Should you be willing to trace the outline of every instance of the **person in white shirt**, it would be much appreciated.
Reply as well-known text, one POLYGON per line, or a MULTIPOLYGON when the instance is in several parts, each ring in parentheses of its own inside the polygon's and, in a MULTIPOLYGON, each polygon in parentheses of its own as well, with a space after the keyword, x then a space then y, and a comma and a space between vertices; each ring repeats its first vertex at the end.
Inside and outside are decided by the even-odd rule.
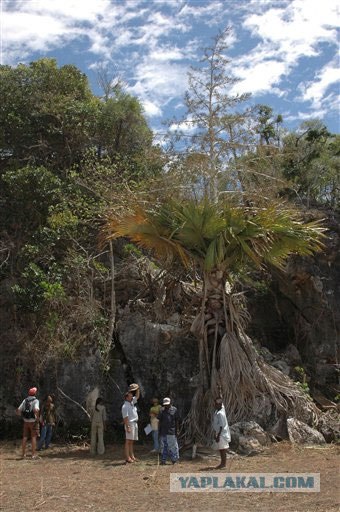
POLYGON ((136 461, 134 454, 134 441, 138 440, 138 414, 136 404, 139 398, 140 394, 140 390, 138 384, 130 384, 129 389, 125 395, 125 401, 122 407, 122 415, 124 424, 126 441, 125 439, 125 459, 126 463, 131 463, 136 461))
POLYGON ((104 436, 104 430, 106 430, 106 424, 107 418, 106 413, 106 409, 103 403, 103 398, 98 397, 96 401, 94 410, 92 411, 91 418, 91 445, 90 452, 93 456, 97 454, 102 455, 105 453, 104 436))
POLYGON ((219 465, 216 469, 221 469, 226 467, 226 455, 229 444, 231 437, 228 423, 224 406, 221 398, 217 398, 215 401, 215 409, 213 417, 213 421, 212 425, 214 433, 214 439, 213 448, 220 451, 221 461, 219 465))
POLYGON ((31 438, 32 452, 32 458, 37 458, 36 451, 37 442, 37 438, 39 435, 39 401, 36 397, 37 390, 36 386, 29 389, 29 390, 27 399, 26 397, 19 406, 16 411, 17 415, 22 416, 24 421, 23 426, 22 453, 23 459, 26 455, 26 448, 28 436, 32 437, 31 438))

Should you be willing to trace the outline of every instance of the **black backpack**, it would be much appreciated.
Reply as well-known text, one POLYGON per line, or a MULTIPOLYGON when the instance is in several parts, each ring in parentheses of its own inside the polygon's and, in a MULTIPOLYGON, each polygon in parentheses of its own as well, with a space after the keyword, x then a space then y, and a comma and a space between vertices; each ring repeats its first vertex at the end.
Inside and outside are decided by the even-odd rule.
POLYGON ((35 417, 35 413, 33 407, 33 402, 35 401, 35 397, 31 397, 25 399, 24 407, 22 413, 23 418, 26 419, 34 419, 35 417))

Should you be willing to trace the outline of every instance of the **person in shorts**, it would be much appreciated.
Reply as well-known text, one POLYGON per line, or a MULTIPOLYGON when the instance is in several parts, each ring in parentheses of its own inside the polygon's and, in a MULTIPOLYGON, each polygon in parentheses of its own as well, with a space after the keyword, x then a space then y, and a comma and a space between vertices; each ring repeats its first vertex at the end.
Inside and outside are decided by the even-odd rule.
POLYGON ((16 410, 17 414, 23 417, 23 428, 22 451, 22 457, 25 458, 26 454, 26 450, 27 440, 29 436, 31 438, 32 452, 32 458, 37 458, 36 452, 37 442, 37 438, 39 435, 39 400, 36 398, 37 390, 36 386, 29 389, 28 398, 25 398, 16 410))
POLYGON ((138 441, 138 414, 136 404, 139 398, 140 394, 140 390, 138 384, 131 384, 128 391, 125 394, 125 399, 124 403, 122 407, 122 415, 124 424, 125 432, 125 446, 124 450, 125 454, 125 459, 126 463, 131 463, 136 461, 134 454, 134 441, 138 441))

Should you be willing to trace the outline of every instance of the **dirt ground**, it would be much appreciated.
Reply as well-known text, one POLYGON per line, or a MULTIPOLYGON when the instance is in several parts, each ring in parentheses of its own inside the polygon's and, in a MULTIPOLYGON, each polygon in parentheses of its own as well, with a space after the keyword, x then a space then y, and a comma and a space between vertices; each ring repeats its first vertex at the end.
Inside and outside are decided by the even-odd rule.
POLYGON ((219 461, 214 452, 207 452, 194 460, 190 459, 190 452, 185 452, 177 466, 160 466, 157 455, 150 454, 148 447, 136 445, 135 454, 140 460, 133 464, 124 465, 122 445, 107 446, 105 456, 90 457, 88 445, 55 445, 43 452, 38 460, 20 459, 20 440, 0 443, 1 464, 0 481, 0 510, 8 512, 44 511, 53 512, 82 512, 86 511, 107 512, 183 512, 256 511, 301 512, 334 512, 340 510, 339 489, 339 448, 333 445, 308 447, 294 446, 287 443, 276 444, 260 455, 249 457, 236 456, 229 459, 226 472, 261 473, 289 472, 294 473, 320 473, 321 489, 319 493, 301 493, 243 492, 235 494, 230 492, 178 493, 170 492, 169 485, 170 473, 195 473, 212 471, 219 461))

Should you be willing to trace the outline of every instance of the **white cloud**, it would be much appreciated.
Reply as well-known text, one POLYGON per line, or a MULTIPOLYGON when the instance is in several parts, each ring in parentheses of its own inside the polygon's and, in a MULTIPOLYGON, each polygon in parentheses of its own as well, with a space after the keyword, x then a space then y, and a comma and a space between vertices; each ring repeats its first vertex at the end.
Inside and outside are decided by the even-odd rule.
POLYGON ((260 94, 268 91, 275 92, 279 95, 283 94, 278 87, 281 77, 286 73, 286 63, 274 60, 266 60, 255 63, 251 68, 251 73, 249 73, 249 67, 237 68, 237 74, 241 81, 241 82, 235 84, 232 91, 234 93, 246 93, 251 92, 252 94, 256 93, 260 94))
POLYGON ((315 81, 300 85, 299 89, 303 95, 298 99, 305 101, 311 101, 313 109, 320 109, 325 98, 326 93, 330 86, 334 84, 339 83, 340 77, 340 70, 337 65, 336 61, 332 61, 322 68, 315 78, 315 81))
POLYGON ((322 119, 326 113, 327 112, 323 109, 319 109, 311 112, 307 112, 299 111, 295 114, 284 113, 283 115, 285 122, 293 122, 297 121, 301 122, 310 120, 315 119, 322 119))
POLYGON ((147 111, 151 115, 160 114, 166 105, 179 95, 182 95, 187 85, 187 79, 186 68, 181 65, 167 62, 150 60, 147 55, 144 60, 136 65, 134 73, 134 78, 136 82, 134 86, 129 88, 129 92, 138 96, 141 100, 147 111))
MULTIPOLYGON (((21 0, 8 2, 8 7, 14 12, 20 12, 40 16, 50 16, 67 19, 71 24, 75 21, 85 21, 94 22, 102 12, 104 14, 112 6, 109 0, 80 0, 53 0, 55 1, 37 0, 29 1, 25 0, 21 0)), ((6 7, 6 2, 5 0, 4 7, 6 7)))
POLYGON ((250 16, 245 20, 244 25, 252 31, 253 35, 260 36, 263 40, 276 44, 285 51, 289 50, 293 45, 303 46, 305 50, 305 54, 314 54, 315 50, 313 46, 321 41, 328 41, 336 43, 336 30, 337 8, 336 3, 332 0, 322 0, 322 2, 316 2, 313 0, 294 0, 288 3, 286 9, 280 8, 272 8, 261 14, 254 14, 250 16))
POLYGON ((204 19, 207 24, 212 25, 216 25, 220 24, 220 19, 219 15, 225 11, 226 7, 224 3, 220 1, 211 1, 209 2, 198 2, 193 5, 188 5, 186 2, 184 5, 178 12, 178 17, 188 20, 193 19, 204 19))
POLYGON ((158 47, 151 51, 148 58, 152 61, 165 62, 170 62, 176 60, 181 60, 185 58, 186 57, 182 50, 179 49, 174 47, 173 48, 169 47, 158 47))
POLYGON ((159 105, 158 106, 156 102, 153 102, 146 99, 142 101, 142 103, 145 113, 148 117, 153 117, 160 116, 162 115, 162 111, 159 105))
POLYGON ((242 26, 251 32, 252 37, 259 40, 258 44, 238 61, 235 74, 244 80, 234 90, 245 92, 249 91, 255 93, 270 92, 278 94, 278 87, 282 79, 290 74, 298 64, 301 58, 317 56, 321 50, 320 43, 325 42, 336 46, 336 32, 335 25, 337 17, 336 3, 331 0, 325 0, 318 2, 311 0, 292 0, 287 3, 277 2, 279 3, 265 2, 271 7, 266 10, 258 9, 258 13, 246 14, 242 26))
POLYGON ((59 20, 47 15, 41 15, 37 16, 32 14, 16 13, 6 13, 3 25, 2 41, 3 49, 10 52, 21 47, 29 51, 45 50, 79 36, 79 31, 74 29, 72 31, 59 20))
POLYGON ((6 55, 6 62, 11 64, 18 54, 25 58, 31 52, 45 52, 57 47, 62 47, 74 40, 93 36, 92 44, 94 51, 98 52, 99 47, 98 43, 100 34, 91 30, 90 26, 95 25, 98 14, 97 10, 101 8, 105 10, 110 4, 109 0, 98 0, 95 8, 93 2, 86 0, 82 3, 82 8, 78 9, 80 4, 78 0, 59 0, 48 2, 41 0, 35 0, 31 2, 16 2, 4 5, 2 15, 2 43, 3 53, 2 60, 6 55), (85 20, 89 26, 84 26, 85 20), (12 7, 6 10, 8 6, 12 7))

